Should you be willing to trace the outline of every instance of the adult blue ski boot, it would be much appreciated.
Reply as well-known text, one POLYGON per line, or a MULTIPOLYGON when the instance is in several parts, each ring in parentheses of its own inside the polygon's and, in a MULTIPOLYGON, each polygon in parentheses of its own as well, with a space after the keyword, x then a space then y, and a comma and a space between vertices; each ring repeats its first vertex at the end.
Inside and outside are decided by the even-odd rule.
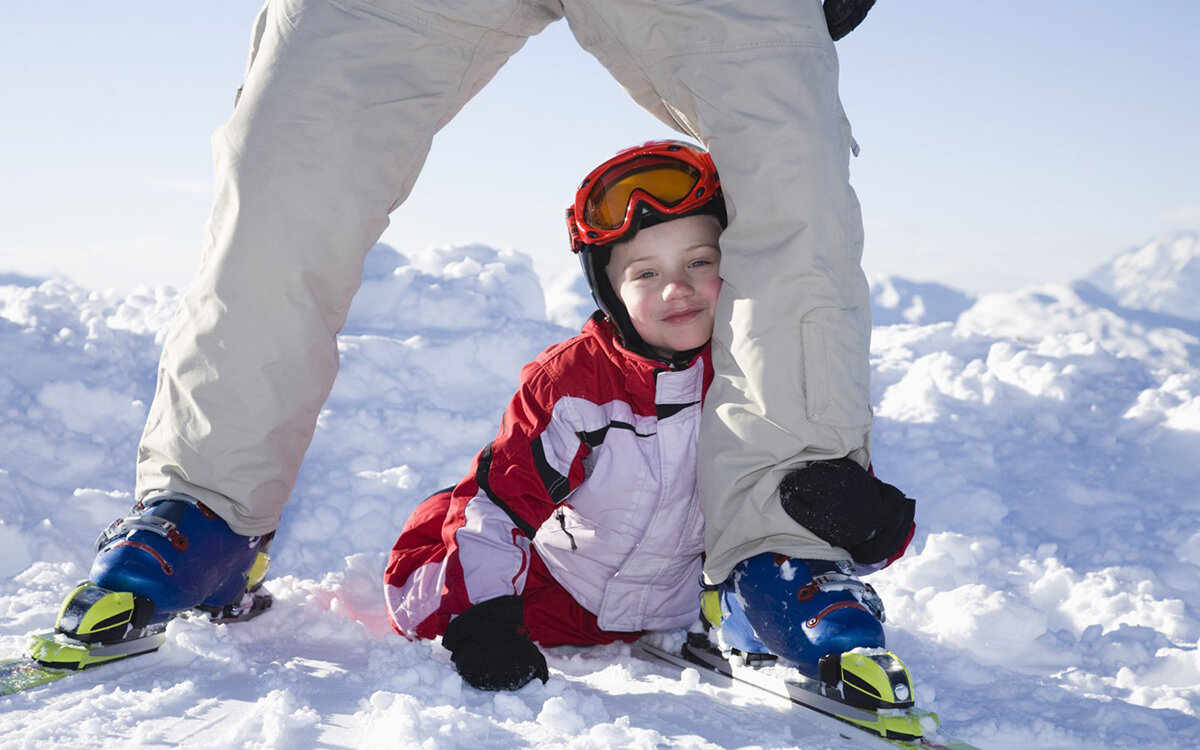
POLYGON ((261 588, 269 562, 267 550, 272 535, 248 537, 236 534, 221 518, 195 499, 181 493, 165 493, 148 497, 134 506, 131 514, 113 523, 97 540, 97 553, 88 578, 66 598, 53 633, 34 637, 30 655, 45 665, 77 669, 158 649, 168 621, 181 612, 197 608, 219 622, 247 620, 271 607, 271 596, 261 588))
POLYGON ((749 664, 782 658, 807 678, 821 682, 845 702, 867 708, 905 708, 913 706, 911 680, 901 660, 885 650, 883 603, 872 587, 859 579, 850 561, 804 560, 768 553, 738 563, 727 580, 705 592, 702 598, 704 617, 713 627, 710 637, 724 653, 738 653, 749 664))
POLYGON ((871 587, 859 580, 850 561, 804 560, 766 553, 743 561, 736 566, 727 580, 717 587, 721 606, 721 621, 717 634, 723 650, 735 649, 744 653, 769 653, 787 660, 809 677, 818 677, 820 659, 827 654, 844 652, 859 648, 883 648, 885 641, 882 623, 884 617, 882 603, 871 587))
POLYGON ((782 678, 795 687, 822 697, 813 704, 820 710, 890 739, 911 740, 924 736, 928 725, 936 726, 936 715, 916 709, 911 675, 899 658, 885 648, 883 603, 871 586, 858 579, 852 562, 798 559, 768 552, 740 562, 723 583, 704 589, 701 599, 703 619, 709 632, 691 632, 683 649, 685 657, 702 664, 713 664, 714 655, 723 655, 730 671, 780 663, 796 668, 799 678, 782 678))

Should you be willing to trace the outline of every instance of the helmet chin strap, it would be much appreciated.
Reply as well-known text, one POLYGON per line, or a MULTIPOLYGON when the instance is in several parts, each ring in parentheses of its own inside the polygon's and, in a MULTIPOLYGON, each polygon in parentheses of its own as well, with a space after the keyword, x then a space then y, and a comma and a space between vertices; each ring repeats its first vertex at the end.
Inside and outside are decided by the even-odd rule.
POLYGON ((638 354, 658 360, 663 358, 645 342, 635 328, 624 304, 614 290, 605 272, 606 267, 611 257, 611 246, 587 246, 579 254, 580 261, 594 300, 600 310, 615 326, 621 343, 624 347, 638 354))

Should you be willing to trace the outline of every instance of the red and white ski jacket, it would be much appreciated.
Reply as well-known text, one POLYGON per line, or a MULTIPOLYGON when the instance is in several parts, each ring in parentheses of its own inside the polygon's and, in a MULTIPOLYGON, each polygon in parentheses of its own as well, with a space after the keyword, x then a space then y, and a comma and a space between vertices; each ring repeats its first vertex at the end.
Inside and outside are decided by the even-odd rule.
POLYGON ((633 631, 691 626, 697 616, 704 525, 696 494, 696 440, 703 396, 713 377, 708 346, 685 367, 675 369, 629 352, 617 343, 613 326, 598 316, 587 322, 581 334, 549 348, 522 369, 519 387, 504 416, 498 435, 475 459, 472 473, 455 487, 442 535, 447 550, 441 611, 455 613, 494 597, 522 593, 532 544, 554 578, 609 631, 633 631))

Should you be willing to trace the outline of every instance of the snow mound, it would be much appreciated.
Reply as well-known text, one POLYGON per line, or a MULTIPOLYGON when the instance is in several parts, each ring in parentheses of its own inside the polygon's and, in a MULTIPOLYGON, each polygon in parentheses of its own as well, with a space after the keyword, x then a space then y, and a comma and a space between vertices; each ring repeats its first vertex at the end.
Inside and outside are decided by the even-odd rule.
POLYGON ((1197 361, 1200 354, 1200 323, 1122 309, 1087 283, 1077 282, 1071 285, 1051 284, 1010 292, 984 294, 955 321, 954 329, 960 336, 990 335, 1031 343, 1064 333, 1081 334, 1098 347, 1122 356, 1151 361, 1160 366, 1187 369, 1197 361))
POLYGON ((870 279, 870 291, 873 325, 880 326, 903 324, 927 325, 933 323, 953 321, 973 303, 971 297, 947 286, 929 282, 918 282, 891 276, 870 279))
POLYGON ((1200 235, 1190 232, 1182 232, 1155 239, 1140 247, 1130 249, 1095 270, 1086 280, 1127 308, 1143 310, 1200 321, 1200 235))
POLYGON ((545 303, 542 289, 528 256, 509 250, 499 250, 479 244, 432 248, 408 258, 387 245, 379 244, 369 253, 364 268, 363 282, 356 296, 343 332, 353 334, 432 329, 468 330, 503 327, 509 320, 545 319, 545 303))
MULTIPOLYGON (((871 578, 888 607, 888 642, 909 664, 922 704, 940 713, 947 730, 987 748, 1190 748, 1200 746, 1200 405, 1200 322, 1119 303, 1089 284, 1053 285, 968 300, 938 287, 893 279, 877 285, 876 303, 897 325, 878 312, 872 354, 876 470, 917 500, 917 535, 907 557, 871 578)), ((558 280, 545 292, 524 255, 474 245, 432 249, 406 257, 383 245, 374 250, 339 344, 342 365, 272 551, 273 610, 253 622, 228 627, 179 618, 161 651, 0 700, 0 746, 430 747, 843 748, 860 746, 787 717, 768 699, 730 693, 635 657, 627 646, 547 649, 551 681, 501 695, 465 689, 440 644, 406 641, 389 630, 380 590, 383 564, 405 518, 427 494, 460 478, 470 459, 494 434, 522 363, 578 329, 548 321, 582 320, 591 307, 574 280, 558 280)), ((130 505, 136 443, 153 389, 159 343, 179 298, 171 289, 142 290, 125 298, 88 291, 59 280, 14 279, 0 295, 0 651, 18 654, 28 634, 50 626, 64 594, 87 573, 96 534, 130 505)))
POLYGON ((546 281, 547 305, 547 316, 551 321, 570 328, 579 329, 597 307, 581 269, 572 269, 546 281))

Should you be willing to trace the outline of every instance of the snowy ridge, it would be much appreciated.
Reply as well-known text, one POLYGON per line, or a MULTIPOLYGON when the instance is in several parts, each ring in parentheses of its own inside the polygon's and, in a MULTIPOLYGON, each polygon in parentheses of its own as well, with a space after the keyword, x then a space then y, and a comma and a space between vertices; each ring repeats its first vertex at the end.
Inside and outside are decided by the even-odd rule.
MULTIPOLYGON (((877 473, 918 499, 918 535, 907 558, 872 578, 888 606, 888 644, 910 664, 922 704, 942 714, 949 732, 988 748, 1200 747, 1200 498, 1200 318, 1177 305, 1119 298, 1094 281, 969 298, 895 278, 877 294, 872 362, 877 473)), ((177 620, 161 652, 0 700, 0 747, 205 745, 213 747, 398 746, 497 748, 526 747, 845 748, 844 740, 789 721, 777 704, 749 697, 720 700, 721 691, 635 657, 627 646, 548 651, 552 680, 509 695, 465 690, 439 645, 406 642, 388 628, 379 591, 383 560, 408 512, 427 494, 460 478, 470 458, 494 433, 521 364, 575 330, 546 320, 578 323, 588 305, 564 280, 549 301, 526 256, 477 246, 432 249, 408 259, 383 245, 375 250, 341 341, 342 369, 272 552, 273 611, 237 627, 177 620)), ((0 302, 0 651, 18 653, 28 633, 46 628, 71 584, 85 576, 96 534, 130 505, 134 452, 152 390, 158 344, 178 297, 171 289, 143 290, 124 299, 61 282, 3 278, 0 302)))
POLYGON ((1086 280, 1116 300, 1121 306, 1193 319, 1200 319, 1200 233, 1181 232, 1159 238, 1119 255, 1090 274, 1086 280))
POLYGON ((964 310, 970 307, 973 301, 971 297, 956 290, 937 283, 912 281, 897 277, 888 276, 870 279, 870 290, 873 325, 878 326, 901 324, 912 324, 925 325, 933 323, 954 321, 964 310))

